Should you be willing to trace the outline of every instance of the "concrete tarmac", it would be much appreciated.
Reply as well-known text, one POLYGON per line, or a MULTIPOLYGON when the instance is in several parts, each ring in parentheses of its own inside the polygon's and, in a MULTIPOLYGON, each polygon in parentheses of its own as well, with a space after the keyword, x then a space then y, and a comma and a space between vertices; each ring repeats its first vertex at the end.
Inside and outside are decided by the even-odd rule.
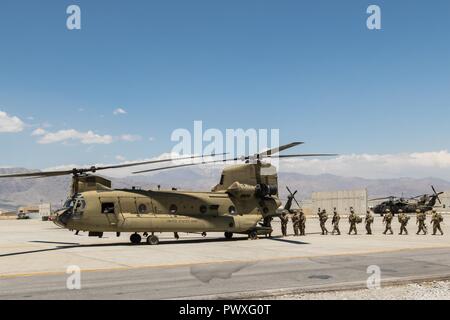
MULTIPOLYGON (((450 247, 449 228, 444 224, 445 236, 416 236, 414 223, 410 223, 408 236, 382 235, 381 219, 377 217, 373 236, 365 235, 360 224, 360 235, 323 236, 318 233, 319 228, 316 218, 307 221, 307 236, 282 238, 278 236, 279 224, 274 222, 274 238, 251 241, 243 237, 225 242, 221 234, 209 234, 205 239, 198 235, 181 235, 181 240, 174 240, 172 234, 162 234, 160 246, 129 245, 127 234, 117 239, 113 233, 102 239, 90 238, 85 234, 77 236, 48 222, 27 220, 19 221, 0 221, 0 299, 165 299, 188 298, 254 298, 298 291, 339 289, 351 286, 364 286, 369 275, 367 268, 374 265, 381 268, 381 278, 384 283, 430 279, 444 279, 450 276, 450 247), (68 266, 78 266, 81 270, 81 290, 68 290, 66 284, 69 275, 65 273, 68 266)), ((341 222, 341 232, 346 233, 348 226, 345 220, 341 222)), ((398 231, 398 226, 394 223, 394 231, 398 231)))

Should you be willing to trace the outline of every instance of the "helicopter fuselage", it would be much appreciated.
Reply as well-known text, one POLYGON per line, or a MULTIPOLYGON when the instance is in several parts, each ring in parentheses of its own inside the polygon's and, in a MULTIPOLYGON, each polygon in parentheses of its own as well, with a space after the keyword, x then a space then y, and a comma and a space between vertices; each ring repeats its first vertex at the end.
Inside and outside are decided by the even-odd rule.
POLYGON ((89 191, 80 193, 63 209, 55 220, 57 225, 66 229, 96 233, 111 232, 215 232, 246 233, 254 229, 259 221, 266 215, 274 214, 281 203, 277 198, 264 199, 250 198, 243 200, 232 196, 225 192, 193 192, 169 191, 118 190, 110 191, 89 191))

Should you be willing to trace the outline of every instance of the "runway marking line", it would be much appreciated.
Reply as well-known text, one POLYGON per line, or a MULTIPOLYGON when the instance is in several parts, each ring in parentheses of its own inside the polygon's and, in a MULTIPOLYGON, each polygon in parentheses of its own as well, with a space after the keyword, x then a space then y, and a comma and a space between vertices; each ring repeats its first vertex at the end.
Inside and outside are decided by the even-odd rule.
MULTIPOLYGON (((346 252, 335 254, 300 256, 282 257, 265 259, 243 260, 222 260, 206 262, 183 263, 175 264, 150 265, 106 268, 88 269, 82 269, 81 272, 110 272, 131 270, 150 269, 156 269, 173 268, 215 264, 234 263, 256 263, 261 262, 282 261, 298 259, 306 259, 324 257, 354 256, 369 254, 389 253, 426 250, 441 249, 450 249, 448 245, 442 246, 397 249, 387 250, 375 250, 359 252, 346 252)), ((7 279, 28 277, 56 275, 63 275, 67 272, 55 271, 46 271, 42 272, 35 272, 0 275, 0 279, 7 279)))

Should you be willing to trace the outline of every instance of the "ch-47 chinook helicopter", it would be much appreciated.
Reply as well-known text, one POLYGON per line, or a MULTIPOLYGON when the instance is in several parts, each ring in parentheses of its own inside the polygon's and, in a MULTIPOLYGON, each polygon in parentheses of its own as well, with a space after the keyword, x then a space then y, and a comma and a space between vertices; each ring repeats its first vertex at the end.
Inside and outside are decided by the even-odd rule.
MULTIPOLYGON (((266 234, 272 231, 267 228, 258 226, 258 222, 266 216, 276 216, 281 203, 278 196, 278 179, 276 168, 270 164, 262 162, 262 158, 280 158, 334 156, 334 154, 310 154, 276 155, 281 151, 297 146, 303 142, 296 142, 250 156, 230 159, 209 160, 196 163, 187 163, 133 172, 134 174, 192 166, 210 163, 221 163, 242 161, 246 163, 224 167, 219 183, 209 192, 172 191, 127 189, 112 189, 110 180, 91 174, 103 170, 157 163, 171 160, 161 160, 104 167, 95 167, 62 171, 27 173, 3 175, 0 178, 9 178, 28 177, 41 178, 65 175, 72 175, 72 191, 63 208, 57 211, 54 221, 60 227, 71 230, 89 232, 89 236, 102 237, 105 232, 115 232, 119 237, 121 233, 131 233, 130 242, 138 245, 142 239, 141 234, 147 237, 147 244, 155 245, 159 243, 159 238, 153 234, 159 232, 182 232, 191 233, 224 232, 225 238, 230 239, 234 233, 247 235, 251 238, 256 238, 261 234, 266 234)), ((185 158, 171 159, 180 160, 185 158)))

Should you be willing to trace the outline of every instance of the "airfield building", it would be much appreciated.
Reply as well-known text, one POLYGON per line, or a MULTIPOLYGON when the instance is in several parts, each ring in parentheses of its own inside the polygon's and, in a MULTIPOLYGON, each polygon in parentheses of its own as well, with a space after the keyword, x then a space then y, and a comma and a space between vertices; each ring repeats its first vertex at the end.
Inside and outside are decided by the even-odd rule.
POLYGON ((17 214, 20 216, 25 216, 30 218, 31 219, 42 219, 42 217, 46 217, 50 216, 51 212, 51 204, 47 203, 42 203, 38 205, 34 205, 24 206, 19 208, 17 214))

